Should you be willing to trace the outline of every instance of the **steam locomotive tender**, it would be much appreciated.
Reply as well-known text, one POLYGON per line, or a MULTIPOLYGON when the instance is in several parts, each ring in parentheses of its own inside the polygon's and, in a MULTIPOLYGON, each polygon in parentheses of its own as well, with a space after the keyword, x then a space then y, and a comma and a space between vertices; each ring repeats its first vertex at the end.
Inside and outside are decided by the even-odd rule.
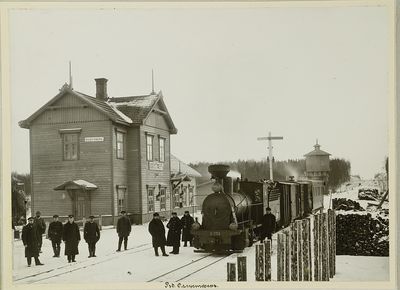
POLYGON ((325 190, 325 185, 323 181, 306 180, 298 181, 291 180, 280 182, 271 182, 233 181, 231 177, 226 176, 231 169, 228 165, 217 164, 209 166, 208 170, 215 182, 212 188, 213 192, 205 198, 202 208, 202 224, 194 224, 191 231, 194 236, 193 244, 195 248, 208 252, 241 251, 246 247, 251 246, 256 238, 260 235, 261 223, 266 207, 270 207, 277 220, 277 228, 287 227, 292 221, 306 216, 323 208, 323 194, 325 190))

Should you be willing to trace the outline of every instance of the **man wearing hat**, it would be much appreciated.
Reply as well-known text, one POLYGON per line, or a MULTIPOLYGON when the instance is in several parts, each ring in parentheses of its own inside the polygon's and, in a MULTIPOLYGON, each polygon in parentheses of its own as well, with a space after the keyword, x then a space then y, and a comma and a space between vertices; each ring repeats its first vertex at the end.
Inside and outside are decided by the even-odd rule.
POLYGON ((35 263, 35 265, 45 265, 40 262, 39 258, 39 251, 37 234, 36 230, 34 226, 34 218, 29 216, 28 220, 28 224, 23 227, 22 234, 22 238, 23 244, 25 248, 25 256, 27 259, 28 268, 29 266, 30 268, 31 264, 32 257, 34 257, 35 263))
POLYGON ((179 254, 180 240, 181 236, 182 224, 181 220, 177 217, 177 213, 176 212, 172 212, 172 216, 168 223, 167 224, 167 228, 169 229, 167 237, 167 246, 172 246, 173 248, 172 254, 179 254))
POLYGON ((148 229, 150 233, 152 236, 152 244, 154 248, 155 254, 157 256, 159 256, 158 248, 160 247, 164 256, 168 256, 165 251, 166 240, 165 235, 165 230, 163 222, 161 221, 158 213, 154 213, 153 215, 153 219, 150 221, 148 229))
POLYGON ((118 219, 117 226, 117 232, 119 237, 117 253, 118 252, 122 251, 121 250, 122 241, 124 241, 124 249, 127 250, 128 236, 130 235, 131 229, 131 223, 129 219, 126 215, 126 211, 122 209, 121 214, 122 216, 118 219))
POLYGON ((86 222, 84 228, 84 238, 88 245, 89 253, 89 258, 94 257, 96 257, 95 253, 97 240, 98 241, 100 238, 100 231, 98 226, 96 222, 94 222, 94 216, 93 215, 89 216, 89 222, 86 222))
POLYGON ((63 231, 63 224, 58 220, 59 216, 57 215, 53 215, 53 221, 50 223, 48 231, 48 236, 49 238, 52 242, 52 244, 54 255, 53 257, 60 257, 60 247, 63 231))
POLYGON ((74 222, 74 216, 69 214, 68 218, 68 222, 64 225, 63 230, 63 240, 65 243, 65 255, 67 256, 68 262, 68 263, 75 262, 75 256, 79 253, 78 249, 78 245, 80 240, 80 233, 78 225, 74 222))
POLYGON ((276 220, 275 216, 271 213, 271 208, 267 207, 266 209, 266 213, 263 217, 262 221, 261 234, 261 238, 260 236, 261 241, 264 241, 266 237, 267 238, 271 240, 272 239, 272 235, 275 231, 276 225, 276 220))
POLYGON ((38 211, 36 212, 36 216, 34 220, 34 228, 35 228, 38 241, 38 247, 39 253, 41 253, 42 241, 42 236, 45 232, 46 228, 46 225, 44 221, 41 217, 41 213, 42 212, 38 211))
POLYGON ((193 217, 189 214, 189 211, 185 211, 184 215, 181 219, 183 229, 182 232, 182 240, 184 243, 184 247, 187 247, 187 243, 189 240, 190 246, 191 248, 192 246, 193 235, 191 233, 191 228, 194 221, 193 217))

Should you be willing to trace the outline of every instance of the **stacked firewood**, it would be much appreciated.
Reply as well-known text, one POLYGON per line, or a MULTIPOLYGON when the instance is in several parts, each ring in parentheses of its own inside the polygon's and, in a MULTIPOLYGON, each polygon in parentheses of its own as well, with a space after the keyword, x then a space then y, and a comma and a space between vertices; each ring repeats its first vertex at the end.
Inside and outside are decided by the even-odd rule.
POLYGON ((337 255, 373 256, 389 256, 389 243, 388 239, 389 233, 389 220, 380 217, 374 218, 369 214, 364 215, 356 214, 348 214, 344 215, 340 214, 336 216, 336 228, 337 234, 336 245, 337 255))
POLYGON ((336 198, 332 200, 332 205, 334 210, 340 210, 351 211, 349 210, 358 211, 364 211, 366 210, 362 207, 360 205, 358 202, 348 199, 344 198, 336 198))
POLYGON ((358 194, 358 199, 361 200, 372 200, 374 201, 379 199, 379 193, 377 189, 359 189, 358 194))

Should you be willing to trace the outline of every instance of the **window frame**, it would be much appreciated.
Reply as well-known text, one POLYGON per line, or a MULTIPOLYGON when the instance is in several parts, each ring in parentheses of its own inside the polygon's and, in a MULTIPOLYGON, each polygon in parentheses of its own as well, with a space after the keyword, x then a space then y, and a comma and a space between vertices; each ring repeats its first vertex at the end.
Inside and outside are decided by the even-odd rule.
POLYGON ((177 187, 173 190, 173 202, 174 208, 180 208, 180 189, 181 188, 177 187))
POLYGON ((122 160, 126 159, 125 158, 125 147, 126 133, 118 130, 116 132, 116 158, 122 160), (122 141, 118 139, 118 136, 122 136, 122 141), (118 148, 119 143, 120 144, 122 144, 122 148, 118 148), (119 154, 122 150, 122 156, 119 154))
POLYGON ((154 159, 154 135, 148 134, 146 134, 146 160, 149 161, 153 161, 154 159), (151 140, 151 145, 149 146, 149 140, 151 140), (150 146, 151 148, 151 152, 149 149, 150 146))
POLYGON ((75 161, 80 160, 80 132, 61 132, 62 144, 62 160, 65 161, 75 161), (66 145, 70 145, 71 144, 76 144, 76 158, 67 158, 67 154, 66 145), (68 136, 76 136, 76 142, 70 142, 66 144, 66 137, 68 136))
POLYGON ((159 137, 159 161, 161 162, 165 162, 165 152, 166 138, 162 137, 159 137), (163 146, 160 145, 162 144, 163 146))
POLYGON ((147 188, 147 211, 148 213, 155 212, 155 195, 154 197, 155 191, 155 187, 149 186, 147 188), (151 196, 150 193, 150 192, 152 192, 151 196), (150 202, 151 200, 151 204, 150 202), (152 206, 152 210, 151 208, 152 206))
POLYGON ((166 206, 167 202, 166 198, 167 196, 167 192, 166 187, 160 187, 160 211, 166 211, 166 206), (162 193, 163 191, 163 195, 162 193))

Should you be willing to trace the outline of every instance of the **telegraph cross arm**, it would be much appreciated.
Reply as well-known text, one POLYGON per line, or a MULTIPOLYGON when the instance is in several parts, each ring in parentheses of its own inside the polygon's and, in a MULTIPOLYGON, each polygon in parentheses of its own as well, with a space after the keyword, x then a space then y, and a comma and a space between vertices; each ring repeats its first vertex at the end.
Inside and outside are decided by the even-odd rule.
POLYGON ((283 137, 279 136, 277 137, 258 137, 257 140, 283 140, 283 137))

